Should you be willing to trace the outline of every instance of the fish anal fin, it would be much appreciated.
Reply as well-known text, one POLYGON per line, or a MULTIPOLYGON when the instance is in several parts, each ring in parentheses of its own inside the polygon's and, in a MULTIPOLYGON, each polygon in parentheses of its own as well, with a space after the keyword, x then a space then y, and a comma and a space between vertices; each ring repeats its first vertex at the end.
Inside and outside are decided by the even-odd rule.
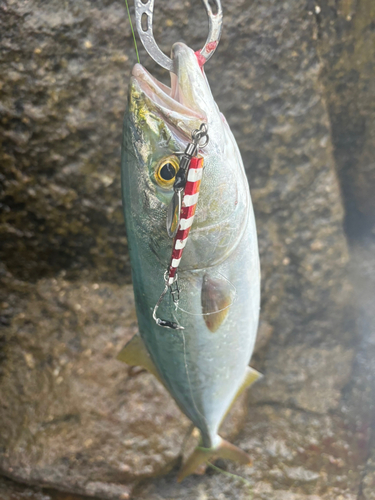
POLYGON ((153 375, 161 382, 160 376, 146 348, 142 339, 138 333, 136 333, 120 352, 117 356, 117 359, 131 366, 139 366, 144 368, 153 375))
POLYGON ((198 467, 211 461, 219 458, 228 459, 244 465, 251 465, 251 459, 248 454, 236 446, 220 438, 220 444, 214 448, 207 448, 197 447, 182 467, 179 473, 178 482, 180 482, 185 478, 196 471, 198 467))

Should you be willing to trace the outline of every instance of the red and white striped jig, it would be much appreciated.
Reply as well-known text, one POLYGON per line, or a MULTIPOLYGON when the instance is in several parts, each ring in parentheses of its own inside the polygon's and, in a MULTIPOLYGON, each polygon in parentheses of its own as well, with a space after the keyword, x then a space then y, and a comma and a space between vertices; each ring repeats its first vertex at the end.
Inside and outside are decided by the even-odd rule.
POLYGON ((169 236, 173 238, 173 242, 172 253, 169 266, 164 277, 165 283, 165 287, 153 311, 153 318, 158 325, 164 327, 172 329, 184 329, 182 326, 175 322, 159 318, 155 315, 164 297, 169 290, 171 294, 176 308, 177 308, 179 299, 178 276, 178 270, 184 249, 188 240, 189 233, 194 220, 195 212, 199 196, 199 192, 203 171, 204 158, 198 155, 198 149, 203 148, 208 144, 209 138, 206 124, 202 124, 199 130, 195 130, 192 134, 192 142, 187 145, 184 153, 176 153, 180 158, 179 170, 178 170, 174 184, 174 195, 168 208, 167 219, 167 229, 169 236))

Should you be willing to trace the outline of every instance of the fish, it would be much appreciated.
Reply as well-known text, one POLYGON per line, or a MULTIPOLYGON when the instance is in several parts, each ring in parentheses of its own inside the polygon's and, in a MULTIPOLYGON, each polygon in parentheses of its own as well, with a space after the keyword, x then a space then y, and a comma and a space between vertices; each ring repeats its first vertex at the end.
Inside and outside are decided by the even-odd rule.
POLYGON ((260 266, 255 221, 249 187, 238 146, 227 122, 214 100, 204 71, 196 52, 180 41, 172 46, 173 73, 170 87, 157 80, 139 63, 134 66, 129 86, 128 104, 124 119, 122 153, 122 195, 136 309, 139 331, 120 352, 118 359, 128 364, 144 367, 162 383, 182 411, 200 432, 200 444, 182 466, 178 481, 191 474, 202 464, 217 458, 227 458, 243 464, 251 463, 249 454, 220 437, 218 429, 239 394, 262 375, 248 365, 255 345, 260 310, 260 266), (179 170, 180 155, 192 140, 192 134, 203 125, 207 128, 209 143, 198 150, 196 161, 202 167, 195 213, 178 266, 178 300, 168 293, 159 304, 158 314, 179 327, 166 329, 156 322, 153 313, 165 285, 165 272, 170 268, 173 243, 165 225, 174 195, 174 183, 179 170))

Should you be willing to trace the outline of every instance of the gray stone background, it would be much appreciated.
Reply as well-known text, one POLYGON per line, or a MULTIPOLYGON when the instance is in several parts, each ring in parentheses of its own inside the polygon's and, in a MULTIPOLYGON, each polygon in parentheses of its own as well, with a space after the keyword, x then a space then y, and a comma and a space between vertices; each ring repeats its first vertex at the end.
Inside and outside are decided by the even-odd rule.
MULTIPOLYGON (((215 98, 231 126, 244 157, 256 213, 262 269, 262 309, 258 343, 252 364, 266 375, 237 406, 223 432, 254 457, 252 468, 223 463, 222 468, 246 478, 247 483, 212 471, 175 483, 182 442, 189 425, 161 386, 147 373, 132 378, 114 356, 137 330, 120 196, 120 144, 128 81, 135 53, 125 6, 121 0, 0 0, 0 500, 77 500, 82 493, 101 499, 178 500, 244 499, 291 500, 375 500, 375 308, 375 2, 371 0, 223 0, 224 29, 219 49, 205 69, 215 98)), ((154 31, 160 47, 168 53, 173 42, 183 40, 196 50, 202 46, 207 32, 205 14, 199 0, 156 0, 154 31)), ((141 63, 164 82, 168 77, 140 48, 141 63)))

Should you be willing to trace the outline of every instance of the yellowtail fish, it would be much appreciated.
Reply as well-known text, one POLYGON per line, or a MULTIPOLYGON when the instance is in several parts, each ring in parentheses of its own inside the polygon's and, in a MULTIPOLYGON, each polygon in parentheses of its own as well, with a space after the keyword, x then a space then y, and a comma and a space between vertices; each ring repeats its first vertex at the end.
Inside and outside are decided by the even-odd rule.
MULTIPOLYGON (((143 366, 158 378, 174 399, 181 410, 201 432, 201 443, 182 467, 179 480, 194 472, 199 465, 220 456, 248 464, 251 460, 247 453, 222 439, 218 434, 221 423, 239 394, 261 375, 248 366, 254 347, 258 323, 260 299, 260 273, 256 229, 249 188, 239 150, 228 125, 214 100, 203 70, 203 64, 215 50, 220 35, 221 7, 217 0, 218 12, 214 17, 206 0, 205 4, 210 16, 210 36, 203 50, 197 53, 181 42, 173 46, 171 59, 155 54, 155 43, 149 53, 171 72, 171 87, 162 84, 137 63, 133 69, 129 89, 128 106, 124 122, 122 157, 122 179, 123 201, 139 332, 122 350, 118 358, 131 365, 143 366)), ((150 12, 150 0, 139 8, 150 12)), ((147 23, 150 30, 152 16, 147 23)))

